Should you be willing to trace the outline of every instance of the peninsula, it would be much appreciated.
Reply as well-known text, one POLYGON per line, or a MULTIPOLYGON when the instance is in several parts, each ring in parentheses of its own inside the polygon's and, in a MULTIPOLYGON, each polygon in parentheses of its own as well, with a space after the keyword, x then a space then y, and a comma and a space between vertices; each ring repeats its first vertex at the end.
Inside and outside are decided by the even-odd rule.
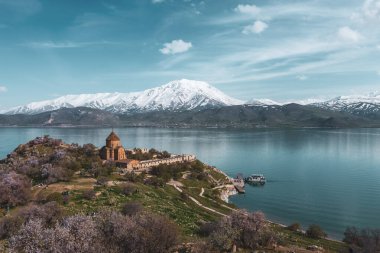
POLYGON ((299 252, 309 252, 322 249, 328 252, 341 252, 349 248, 346 244, 324 239, 324 234, 309 236, 302 233, 299 227, 291 229, 274 224, 266 220, 264 214, 260 212, 251 213, 228 203, 228 195, 236 193, 231 179, 219 170, 201 162, 193 155, 174 155, 169 152, 143 148, 125 149, 116 133, 112 132, 107 138, 105 146, 100 149, 91 144, 67 144, 60 140, 46 136, 37 138, 25 144, 20 145, 4 159, 0 161, 0 252, 50 252, 51 246, 62 252, 95 252, 102 248, 106 252, 143 252, 230 252, 238 249, 242 252, 259 249, 264 249, 269 252, 288 252, 295 249, 299 252))

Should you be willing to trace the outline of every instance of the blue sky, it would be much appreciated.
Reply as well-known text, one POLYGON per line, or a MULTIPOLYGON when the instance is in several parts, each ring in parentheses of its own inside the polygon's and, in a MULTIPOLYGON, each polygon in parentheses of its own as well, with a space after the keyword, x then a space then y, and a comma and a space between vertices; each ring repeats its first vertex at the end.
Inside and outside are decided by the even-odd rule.
POLYGON ((329 98, 334 96, 368 92, 380 90, 380 0, 297 0, 154 0, 0 0, 0 109, 67 94, 110 92, 129 92, 154 87, 175 79, 186 78, 206 81, 230 95, 240 99, 265 98, 284 101, 312 98, 329 98))

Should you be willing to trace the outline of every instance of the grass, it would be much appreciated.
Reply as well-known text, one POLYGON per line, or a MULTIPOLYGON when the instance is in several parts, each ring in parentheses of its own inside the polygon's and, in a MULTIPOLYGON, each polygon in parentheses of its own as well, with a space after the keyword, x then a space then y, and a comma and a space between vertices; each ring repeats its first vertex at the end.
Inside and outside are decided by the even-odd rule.
POLYGON ((299 232, 294 232, 289 230, 282 226, 275 224, 271 224, 272 227, 282 237, 286 245, 288 245, 297 246, 302 248, 306 248, 307 246, 314 245, 321 247, 326 251, 323 251, 327 253, 332 252, 348 252, 348 245, 342 242, 325 239, 314 239, 310 238, 299 232))
MULTIPOLYGON (((84 190, 78 189, 69 190, 70 199, 69 203, 64 206, 67 214, 90 214, 98 211, 104 208, 109 208, 119 210, 125 202, 139 202, 149 211, 167 216, 179 225, 182 229, 185 235, 192 236, 197 232, 200 222, 211 221, 215 220, 219 217, 213 213, 198 206, 190 200, 183 200, 179 192, 172 187, 167 185, 162 188, 157 188, 139 183, 132 184, 136 187, 137 192, 131 195, 127 196, 122 193, 120 187, 116 186, 106 187, 92 187, 98 195, 95 199, 91 200, 84 199, 82 196, 84 190)), ((46 190, 50 193, 54 192, 59 187, 50 187, 46 190)), ((67 182, 65 186, 69 185, 67 182)))
MULTIPOLYGON (((141 183, 128 183, 135 187, 136 192, 130 195, 125 195, 119 185, 113 186, 99 186, 95 185, 96 179, 77 177, 69 182, 62 182, 50 185, 46 189, 35 187, 33 191, 36 197, 39 193, 47 195, 54 192, 59 192, 68 191, 70 198, 69 204, 62 206, 68 215, 79 214, 91 214, 105 208, 120 210, 123 204, 129 202, 138 202, 142 204, 147 211, 160 214, 166 216, 178 224, 186 241, 193 241, 198 239, 197 232, 199 226, 202 222, 215 221, 221 216, 199 206, 178 191, 172 186, 166 185, 163 187, 155 187, 141 183), (83 199, 83 193, 88 190, 94 190, 97 196, 91 200, 83 199)), ((199 201, 203 205, 216 210, 221 213, 228 215, 232 211, 227 206, 235 209, 234 205, 228 204, 219 199, 212 189, 212 184, 206 181, 202 181, 190 179, 180 179, 179 181, 184 185, 182 188, 183 192, 199 201), (205 189, 203 197, 199 196, 202 188, 205 189)), ((316 245, 325 249, 325 252, 341 252, 347 249, 347 245, 339 242, 323 239, 317 240, 309 238, 302 234, 290 231, 285 228, 275 224, 271 224, 272 228, 281 236, 286 248, 296 247, 305 248, 311 245, 316 245)), ((120 182, 124 178, 113 174, 110 179, 120 182)), ((6 241, 0 241, 0 253, 2 245, 6 241)))

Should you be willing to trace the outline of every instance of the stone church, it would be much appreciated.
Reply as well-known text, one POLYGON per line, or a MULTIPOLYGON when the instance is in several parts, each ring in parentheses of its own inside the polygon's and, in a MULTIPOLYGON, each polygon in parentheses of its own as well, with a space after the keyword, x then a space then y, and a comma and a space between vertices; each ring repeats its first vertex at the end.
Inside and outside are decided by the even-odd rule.
POLYGON ((116 161, 123 160, 127 159, 126 155, 125 150, 121 144, 120 138, 112 131, 106 140, 106 145, 101 148, 100 153, 101 159, 106 160, 116 161))

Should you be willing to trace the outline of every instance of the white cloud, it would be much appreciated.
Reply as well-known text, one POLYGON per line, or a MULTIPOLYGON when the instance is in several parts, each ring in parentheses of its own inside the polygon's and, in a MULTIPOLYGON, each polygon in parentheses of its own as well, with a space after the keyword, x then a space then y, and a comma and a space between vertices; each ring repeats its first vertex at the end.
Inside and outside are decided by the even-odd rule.
POLYGON ((301 81, 307 80, 309 78, 305 75, 298 75, 296 78, 301 81))
POLYGON ((157 3, 161 3, 165 1, 166 0, 152 0, 152 3, 156 4, 157 3))
POLYGON ((371 18, 380 18, 380 0, 366 0, 364 3, 363 8, 363 12, 366 17, 371 18))
POLYGON ((0 86, 0 93, 3 93, 8 91, 7 87, 3 86, 0 86))
POLYGON ((363 37, 360 33, 354 30, 347 26, 343 27, 341 27, 338 31, 338 37, 343 40, 347 42, 351 42, 355 43, 360 41, 363 37))
POLYGON ((247 34, 254 33, 259 34, 266 30, 268 27, 268 25, 266 23, 259 20, 257 21, 256 21, 251 25, 245 26, 242 32, 243 34, 247 34))
POLYGON ((173 40, 173 41, 169 43, 165 43, 164 46, 160 51, 163 54, 173 54, 182 53, 187 51, 192 47, 192 43, 190 42, 186 42, 180 39, 178 40, 173 40))
POLYGON ((261 12, 261 9, 255 5, 243 5, 239 4, 234 10, 237 12, 244 14, 257 15, 261 12))

